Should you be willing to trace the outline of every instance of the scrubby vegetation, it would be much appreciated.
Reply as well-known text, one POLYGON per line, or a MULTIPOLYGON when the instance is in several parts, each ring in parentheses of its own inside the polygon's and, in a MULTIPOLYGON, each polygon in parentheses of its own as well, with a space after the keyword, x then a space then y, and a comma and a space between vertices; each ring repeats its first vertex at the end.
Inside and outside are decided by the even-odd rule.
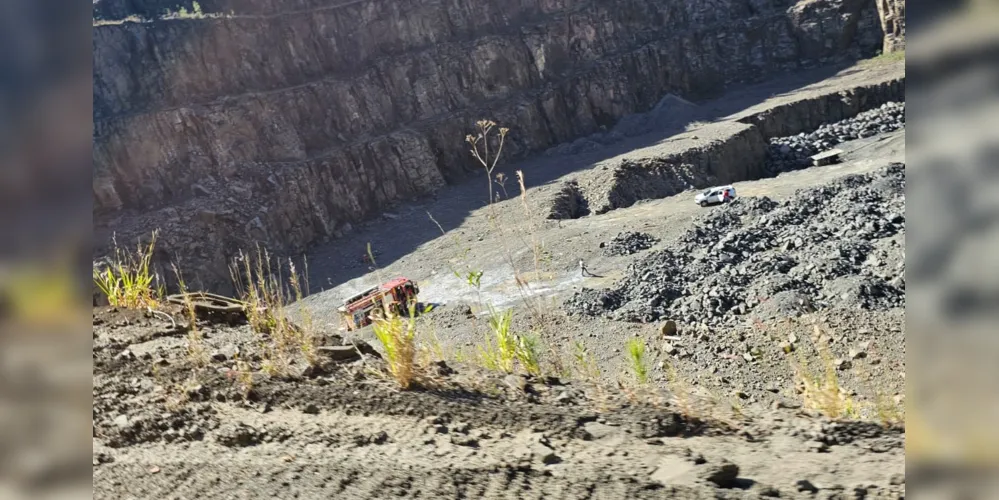
POLYGON ((160 279, 151 268, 153 253, 155 248, 157 233, 153 232, 147 244, 138 243, 135 251, 120 248, 114 239, 113 244, 113 251, 109 261, 102 267, 95 266, 93 270, 93 281, 112 306, 128 308, 156 307, 162 298, 163 288, 160 279))

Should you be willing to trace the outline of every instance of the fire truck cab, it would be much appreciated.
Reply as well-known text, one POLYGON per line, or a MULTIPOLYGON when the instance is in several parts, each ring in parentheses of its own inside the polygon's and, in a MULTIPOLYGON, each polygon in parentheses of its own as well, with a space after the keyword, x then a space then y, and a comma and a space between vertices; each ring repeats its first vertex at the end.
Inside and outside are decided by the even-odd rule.
POLYGON ((368 325, 377 317, 384 317, 389 312, 399 315, 404 315, 408 313, 409 305, 417 300, 419 289, 415 282, 407 278, 400 277, 366 290, 347 299, 338 310, 341 316, 344 327, 347 331, 352 331, 368 325))

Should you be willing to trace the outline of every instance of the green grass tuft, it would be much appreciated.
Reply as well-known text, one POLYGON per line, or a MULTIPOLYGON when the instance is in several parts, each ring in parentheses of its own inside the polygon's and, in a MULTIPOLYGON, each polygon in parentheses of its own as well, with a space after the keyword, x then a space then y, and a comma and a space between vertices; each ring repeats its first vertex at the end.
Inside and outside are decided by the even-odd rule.
POLYGON ((646 347, 644 341, 639 338, 632 338, 627 343, 627 350, 629 365, 632 373, 635 378, 636 382, 642 385, 647 384, 649 380, 648 372, 649 372, 646 354, 646 347))

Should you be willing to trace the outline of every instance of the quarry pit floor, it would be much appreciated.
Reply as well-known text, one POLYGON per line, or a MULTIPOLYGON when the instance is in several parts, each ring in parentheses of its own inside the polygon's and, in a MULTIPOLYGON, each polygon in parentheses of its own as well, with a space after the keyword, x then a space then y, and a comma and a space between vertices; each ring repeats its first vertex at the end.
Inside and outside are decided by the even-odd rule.
MULTIPOLYGON (((660 324, 565 316, 559 302, 580 288, 610 288, 626 274, 627 267, 650 252, 671 247, 700 217, 726 207, 700 207, 693 202, 694 191, 571 220, 547 220, 543 205, 545 191, 566 174, 599 167, 619 154, 656 154, 657 145, 637 140, 617 153, 599 151, 588 157, 537 158, 505 170, 510 179, 518 168, 527 175, 527 212, 517 187, 509 180, 506 199, 486 208, 486 180, 479 177, 441 191, 436 199, 399 208, 308 254, 311 295, 291 307, 299 314, 307 313, 320 333, 338 333, 337 308, 345 296, 398 275, 419 281, 421 301, 439 306, 421 317, 420 343, 437 342, 451 371, 438 389, 400 391, 383 376, 372 374, 368 358, 334 366, 327 374, 289 378, 259 376, 253 379, 253 398, 239 388, 230 366, 260 349, 260 336, 247 326, 200 325, 210 360, 192 383, 187 334, 177 326, 184 318, 94 311, 94 497, 178 498, 229 497, 239 488, 242 498, 384 498, 389 495, 417 498, 773 498, 905 498, 905 431, 880 424, 876 415, 863 421, 833 422, 804 407, 795 390, 795 371, 769 334, 806 340, 818 322, 831 334, 833 356, 853 363, 839 365, 838 379, 846 398, 871 409, 883 397, 900 405, 905 383, 905 310, 830 310, 777 325, 768 333, 740 329, 693 332, 684 324, 677 338, 664 338, 660 324), (471 310, 485 303, 514 310, 513 331, 532 331, 532 320, 514 279, 516 268, 525 276, 548 327, 539 334, 547 352, 570 355, 578 342, 595 361, 608 393, 571 378, 524 377, 487 371, 467 361, 488 335, 486 321, 471 310), (646 341, 651 385, 677 397, 679 388, 692 393, 659 406, 617 384, 627 379, 626 342, 635 337, 646 341), (606 257, 599 246, 623 231, 642 231, 660 240, 653 248, 628 256, 606 257), (451 270, 482 270, 480 294, 451 270), (719 418, 735 419, 734 429, 717 423, 692 429, 698 418, 719 418), (377 270, 361 261, 368 243, 376 253, 377 270), (763 351, 751 361, 737 354, 749 343, 763 351), (582 258, 597 277, 581 277, 576 263, 582 258), (536 273, 534 246, 545 249, 536 273), (167 406, 177 394, 183 397, 180 407, 167 406)), ((735 183, 740 198, 765 196, 778 201, 794 198, 795 192, 905 161, 905 129, 839 145, 845 152, 839 164, 784 173, 776 177, 735 183)), ((378 343, 369 328, 344 335, 378 343)), ((867 79, 862 71, 846 78, 867 79)))

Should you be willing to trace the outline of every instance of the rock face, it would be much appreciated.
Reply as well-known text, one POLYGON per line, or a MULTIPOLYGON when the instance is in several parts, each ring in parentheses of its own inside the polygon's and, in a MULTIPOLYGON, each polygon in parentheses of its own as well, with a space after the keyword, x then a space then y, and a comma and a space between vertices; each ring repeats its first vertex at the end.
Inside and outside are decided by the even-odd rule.
POLYGON ((731 83, 763 79, 780 71, 873 54, 883 43, 877 9, 864 0, 712 0, 626 0, 621 2, 526 0, 520 2, 415 0, 411 2, 300 0, 289 3, 263 0, 218 0, 199 2, 200 14, 163 15, 180 7, 164 1, 99 0, 95 10, 94 45, 94 216, 99 239, 116 230, 120 240, 161 228, 161 261, 182 256, 191 279, 211 288, 229 278, 210 275, 237 250, 259 243, 279 253, 297 253, 313 242, 347 233, 354 225, 394 203, 428 195, 474 168, 462 139, 476 119, 487 116, 513 129, 505 150, 511 160, 590 134, 626 115, 649 109, 669 92, 690 99, 716 95, 731 83))
POLYGON ((880 107, 860 114, 850 119, 822 126, 808 134, 803 132, 798 135, 771 139, 767 155, 766 171, 773 173, 784 172, 812 166, 811 156, 830 149, 843 142, 860 138, 870 137, 880 133, 886 133, 903 128, 905 123, 905 103, 888 102, 880 107))
POLYGON ((794 170, 811 161, 805 153, 815 146, 820 149, 849 139, 897 129, 904 125, 904 91, 904 78, 889 77, 882 81, 869 82, 846 90, 827 92, 750 112, 731 121, 710 124, 692 132, 675 136, 683 145, 673 149, 656 146, 654 154, 626 157, 603 169, 595 169, 579 178, 576 197, 596 214, 630 206, 638 201, 676 195, 686 190, 771 176, 782 171, 794 170), (774 141, 792 143, 801 148, 791 148, 785 153, 773 145, 774 141), (806 135, 814 138, 806 149, 802 143, 806 135))
POLYGON ((888 53, 905 50, 905 0, 876 0, 879 17, 884 35, 883 42, 883 53, 888 53))

